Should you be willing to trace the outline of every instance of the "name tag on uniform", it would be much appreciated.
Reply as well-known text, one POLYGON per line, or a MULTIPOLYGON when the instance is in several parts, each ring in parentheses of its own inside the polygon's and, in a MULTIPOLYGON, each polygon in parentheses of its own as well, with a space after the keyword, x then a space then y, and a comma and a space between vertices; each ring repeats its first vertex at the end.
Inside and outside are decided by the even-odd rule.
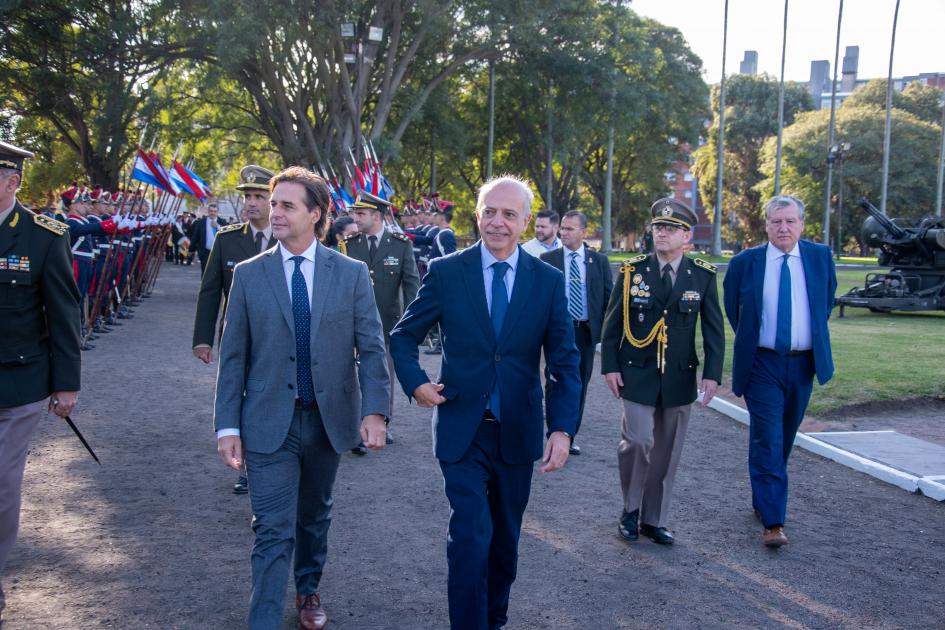
POLYGON ((384 266, 394 266, 399 265, 400 262, 399 259, 393 256, 389 256, 384 258, 383 263, 384 266))

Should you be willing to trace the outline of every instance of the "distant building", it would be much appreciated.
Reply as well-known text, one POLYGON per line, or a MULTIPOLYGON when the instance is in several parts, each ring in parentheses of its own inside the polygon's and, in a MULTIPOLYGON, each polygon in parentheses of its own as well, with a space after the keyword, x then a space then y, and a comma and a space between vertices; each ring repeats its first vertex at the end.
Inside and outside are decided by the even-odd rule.
POLYGON ((758 67, 758 51, 746 50, 744 53, 744 57, 739 66, 739 74, 756 75, 758 67))
POLYGON ((672 164, 665 174, 666 181, 669 186, 668 196, 684 203, 695 211, 699 221, 693 228, 693 235, 692 242, 696 249, 703 249, 711 243, 712 235, 712 223, 708 220, 698 187, 698 178, 692 173, 691 168, 693 161, 692 154, 693 148, 688 144, 680 145, 681 158, 672 164))

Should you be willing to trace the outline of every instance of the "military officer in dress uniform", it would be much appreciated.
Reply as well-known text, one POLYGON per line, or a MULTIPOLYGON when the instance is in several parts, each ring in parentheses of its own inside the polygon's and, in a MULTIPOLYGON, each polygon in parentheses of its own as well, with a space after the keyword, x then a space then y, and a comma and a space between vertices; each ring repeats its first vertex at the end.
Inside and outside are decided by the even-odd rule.
MULTIPOLYGON (((193 354, 207 365, 214 359, 212 350, 222 303, 224 315, 234 270, 236 265, 275 245, 269 220, 269 181, 274 174, 261 166, 249 165, 240 170, 240 182, 236 187, 243 195, 248 221, 220 228, 215 239, 202 276, 195 317, 193 339, 193 354)), ((233 493, 244 494, 248 492, 246 474, 241 474, 234 486, 233 493)))
POLYGON ((613 394, 623 400, 624 409, 621 440, 618 447, 618 462, 625 506, 617 529, 625 540, 636 540, 640 532, 660 544, 672 544, 675 539, 666 527, 673 484, 685 436, 692 402, 697 399, 697 358, 695 340, 696 320, 701 322, 704 356, 701 386, 704 405, 712 399, 720 381, 723 364, 724 332, 716 282, 716 267, 702 260, 684 257, 684 249, 691 239, 691 228, 698 218, 689 207, 669 197, 656 201, 651 208, 655 253, 633 256, 622 265, 607 310, 601 344, 602 371, 613 394))
MULTIPOLYGON (((14 544, 19 522, 21 488, 27 452, 32 435, 47 408, 62 417, 69 415, 76 403, 80 386, 79 294, 74 277, 67 226, 44 215, 35 215, 24 209, 15 197, 21 183, 23 160, 33 155, 28 152, 0 141, 0 307, 4 315, 0 318, 0 429, 0 576, 14 544)), ((5 602, 3 591, 0 586, 0 625, 5 602)))
MULTIPOLYGON (((384 332, 389 372, 393 379, 394 370, 389 348, 390 332, 401 317, 406 307, 415 299, 420 283, 412 245, 409 238, 401 233, 393 233, 385 229, 383 217, 391 203, 363 191, 349 208, 349 214, 358 225, 359 233, 349 237, 344 241, 348 256, 367 263, 384 332)), ((368 452, 362 444, 352 451, 362 455, 368 452)), ((394 389, 392 385, 388 418, 391 418, 394 389)))

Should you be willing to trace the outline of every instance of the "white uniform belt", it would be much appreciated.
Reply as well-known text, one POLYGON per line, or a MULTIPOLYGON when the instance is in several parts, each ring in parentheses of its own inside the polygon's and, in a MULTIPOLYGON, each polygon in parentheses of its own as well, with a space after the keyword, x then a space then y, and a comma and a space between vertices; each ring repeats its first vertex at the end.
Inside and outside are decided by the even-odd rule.
POLYGON ((85 258, 89 258, 89 259, 93 258, 93 254, 89 252, 75 251, 72 253, 76 256, 79 256, 85 258))

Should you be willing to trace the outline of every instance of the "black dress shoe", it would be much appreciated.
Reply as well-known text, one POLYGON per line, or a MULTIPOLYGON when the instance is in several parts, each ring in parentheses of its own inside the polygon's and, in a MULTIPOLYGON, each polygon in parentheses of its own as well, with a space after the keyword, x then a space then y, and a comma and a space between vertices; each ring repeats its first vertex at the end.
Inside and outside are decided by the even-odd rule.
POLYGON ((638 509, 630 513, 624 511, 618 524, 618 531, 621 537, 628 541, 637 541, 639 537, 638 519, 639 513, 638 509))
POLYGON ((367 447, 361 442, 356 447, 351 450, 352 454, 356 455, 361 456, 367 455, 368 451, 367 447))
POLYGON ((675 540, 673 535, 664 527, 656 527, 645 524, 640 525, 640 532, 658 544, 667 545, 672 545, 675 540))
POLYGON ((248 493, 248 481, 247 477, 240 476, 236 482, 233 487, 233 494, 244 494, 248 493))
POLYGON ((572 455, 579 455, 581 454, 581 450, 579 446, 578 446, 573 442, 572 442, 569 448, 569 454, 572 455))

